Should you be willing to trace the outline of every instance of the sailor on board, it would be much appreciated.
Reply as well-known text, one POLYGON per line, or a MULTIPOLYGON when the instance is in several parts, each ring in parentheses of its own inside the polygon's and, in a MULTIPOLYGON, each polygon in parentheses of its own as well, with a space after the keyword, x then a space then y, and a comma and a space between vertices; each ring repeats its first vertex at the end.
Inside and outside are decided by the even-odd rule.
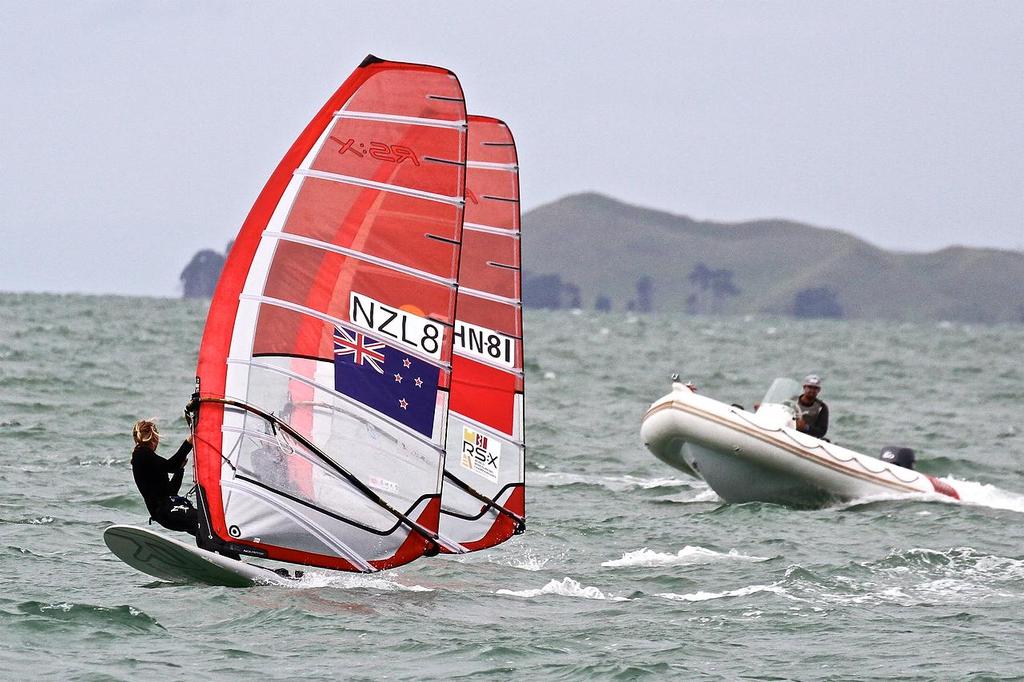
POLYGON ((133 437, 135 444, 131 460, 134 479, 150 514, 151 520, 168 529, 198 535, 198 512, 188 499, 179 495, 188 454, 192 449, 192 434, 188 436, 174 455, 166 460, 155 452, 161 440, 156 424, 151 420, 139 420, 133 426, 133 437))
POLYGON ((812 374, 805 377, 803 384, 803 392, 796 401, 797 415, 796 426, 797 430, 817 438, 824 438, 828 428, 829 411, 827 405, 817 397, 821 389, 821 380, 819 376, 812 374))

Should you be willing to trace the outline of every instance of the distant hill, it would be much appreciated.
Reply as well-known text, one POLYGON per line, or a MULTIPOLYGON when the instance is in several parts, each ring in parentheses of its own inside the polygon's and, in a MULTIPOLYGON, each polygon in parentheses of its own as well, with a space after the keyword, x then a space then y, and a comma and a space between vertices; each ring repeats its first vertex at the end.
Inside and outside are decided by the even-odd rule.
POLYGON ((182 284, 183 298, 208 298, 212 297, 227 255, 234 241, 230 241, 227 246, 223 255, 211 249, 203 249, 196 253, 180 274, 179 278, 182 284))
MULTIPOLYGON (((526 213, 523 218, 524 301, 527 307, 568 307, 705 314, 762 314, 909 321, 944 320, 987 323, 1024 322, 1024 252, 954 247, 931 253, 888 252, 846 233, 783 220, 764 220, 739 223, 714 223, 630 205, 599 194, 587 193, 569 196, 526 213)), ((181 274, 185 297, 210 297, 225 257, 209 249, 197 253, 181 274)))
POLYGON ((888 252, 846 233, 783 220, 761 220, 734 224, 709 222, 629 205, 595 193, 573 195, 532 210, 523 216, 523 263, 528 275, 523 290, 527 305, 550 307, 576 304, 585 308, 626 309, 697 313, 764 314, 918 321, 949 320, 989 323, 1024 322, 1024 252, 952 247, 931 253, 888 252))

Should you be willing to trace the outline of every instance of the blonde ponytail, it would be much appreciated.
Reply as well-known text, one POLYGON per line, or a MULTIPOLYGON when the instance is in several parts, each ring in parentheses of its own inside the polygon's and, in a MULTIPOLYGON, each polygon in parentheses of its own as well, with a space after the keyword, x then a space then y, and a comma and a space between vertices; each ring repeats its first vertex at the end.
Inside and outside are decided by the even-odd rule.
POLYGON ((146 420, 140 420, 135 423, 132 431, 133 439, 137 445, 143 445, 155 450, 160 440, 160 435, 154 418, 146 420))

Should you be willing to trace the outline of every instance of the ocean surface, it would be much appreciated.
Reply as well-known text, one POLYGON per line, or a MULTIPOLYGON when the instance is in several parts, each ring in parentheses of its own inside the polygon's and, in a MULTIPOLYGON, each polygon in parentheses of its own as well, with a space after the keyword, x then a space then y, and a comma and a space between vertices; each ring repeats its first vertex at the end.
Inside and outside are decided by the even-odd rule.
POLYGON ((0 294, 0 679, 120 680, 723 679, 1023 679, 1024 660, 1024 327, 873 323, 747 318, 640 317, 617 314, 531 312, 527 318, 528 532, 497 548, 463 557, 426 559, 373 577, 311 570, 297 587, 227 588, 165 585, 131 569, 108 552, 100 536, 109 523, 145 524, 147 515, 129 473, 130 427, 136 418, 157 416, 170 446, 186 434, 180 411, 189 397, 207 304, 164 299, 0 294), (961 504, 931 495, 867 499, 807 512, 766 504, 725 505, 707 487, 657 461, 640 445, 639 420, 648 405, 667 391, 674 370, 715 398, 751 405, 775 376, 821 373, 834 441, 872 455, 886 443, 915 447, 922 471, 952 480, 966 493, 961 504))

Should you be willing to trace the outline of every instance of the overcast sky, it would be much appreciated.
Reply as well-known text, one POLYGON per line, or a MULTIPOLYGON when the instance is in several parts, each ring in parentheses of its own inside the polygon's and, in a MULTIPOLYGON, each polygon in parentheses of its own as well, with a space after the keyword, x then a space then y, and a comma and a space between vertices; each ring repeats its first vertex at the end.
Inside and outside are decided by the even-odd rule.
POLYGON ((511 125, 519 144, 524 210, 582 191, 598 191, 631 203, 699 218, 727 221, 780 217, 846 230, 882 247, 926 252, 954 244, 1024 250, 1024 2, 503 2, 34 2, 0 1, 0 290, 179 295, 178 274, 198 248, 225 248, 272 170, 301 129, 365 55, 443 65, 459 74, 471 112, 502 117, 511 125))

